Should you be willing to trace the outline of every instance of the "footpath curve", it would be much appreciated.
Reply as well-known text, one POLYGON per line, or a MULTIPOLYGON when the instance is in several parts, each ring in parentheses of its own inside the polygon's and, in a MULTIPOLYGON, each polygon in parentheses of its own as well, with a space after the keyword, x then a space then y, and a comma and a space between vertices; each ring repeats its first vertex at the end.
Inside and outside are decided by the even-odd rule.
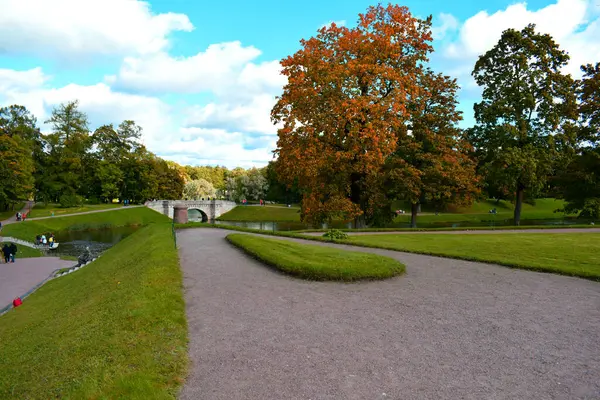
POLYGON ((186 229, 177 232, 190 336, 189 351, 193 365, 181 394, 182 399, 208 398, 217 399, 245 398, 250 399, 412 399, 435 398, 491 399, 592 398, 600 396, 600 346, 600 284, 582 279, 506 268, 493 265, 383 250, 315 242, 307 243, 391 256, 408 265, 406 275, 385 281, 348 284, 304 281, 273 272, 226 242, 225 236, 232 232, 220 229, 186 229))

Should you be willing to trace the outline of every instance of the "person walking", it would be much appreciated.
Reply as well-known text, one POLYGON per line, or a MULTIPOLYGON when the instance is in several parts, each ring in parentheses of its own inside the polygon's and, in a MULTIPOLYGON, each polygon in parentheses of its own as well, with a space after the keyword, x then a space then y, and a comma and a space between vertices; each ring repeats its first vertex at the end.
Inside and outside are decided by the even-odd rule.
POLYGON ((10 253, 11 262, 14 263, 15 261, 15 256, 17 252, 17 247, 15 243, 11 243, 9 247, 11 255, 10 253))
POLYGON ((10 249, 8 245, 9 244, 4 244, 4 246, 2 248, 3 258, 5 262, 5 263, 9 263, 10 259, 10 249))

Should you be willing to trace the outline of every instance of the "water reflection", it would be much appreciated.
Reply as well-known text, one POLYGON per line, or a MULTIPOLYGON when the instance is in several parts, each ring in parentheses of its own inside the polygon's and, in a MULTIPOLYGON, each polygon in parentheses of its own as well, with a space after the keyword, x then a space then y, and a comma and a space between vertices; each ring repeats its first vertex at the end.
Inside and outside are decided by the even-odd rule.
POLYGON ((83 231, 71 231, 55 232, 55 236, 56 240, 59 244, 59 249, 48 252, 48 255, 54 256, 65 255, 73 256, 77 257, 85 251, 86 247, 90 248, 91 253, 95 256, 106 250, 136 231, 139 227, 121 227, 106 229, 102 229, 83 231))

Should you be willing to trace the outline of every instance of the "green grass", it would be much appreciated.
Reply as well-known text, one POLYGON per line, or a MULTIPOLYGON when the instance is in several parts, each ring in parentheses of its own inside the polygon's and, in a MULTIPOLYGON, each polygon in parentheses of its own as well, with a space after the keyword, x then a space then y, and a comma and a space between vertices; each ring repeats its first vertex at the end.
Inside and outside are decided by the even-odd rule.
POLYGON ((221 216, 217 219, 227 221, 284 221, 295 222, 300 221, 300 209, 296 207, 286 208, 288 207, 254 206, 238 206, 221 216))
POLYGON ((28 218, 46 217, 51 216, 53 211, 55 216, 59 216, 67 214, 71 214, 116 208, 123 208, 123 204, 109 204, 87 205, 76 207, 62 208, 57 204, 36 204, 33 208, 28 215, 28 218))
POLYGON ((14 237, 25 240, 34 241, 36 235, 46 232, 55 232, 69 230, 83 230, 107 228, 123 226, 144 225, 157 222, 169 222, 170 220, 167 216, 145 207, 138 207, 134 208, 120 208, 117 210, 99 213, 88 214, 29 221, 7 225, 3 228, 2 235, 5 236, 14 237))
POLYGON ((351 281, 381 279, 389 278, 401 274, 405 271, 405 266, 392 258, 367 253, 351 252, 333 248, 294 243, 286 241, 241 234, 231 234, 227 236, 227 240, 247 253, 256 258, 284 273, 304 279, 317 280, 351 281))
POLYGON ((600 233, 571 233, 567 234, 553 233, 536 234, 528 233, 513 233, 509 234, 461 235, 436 234, 418 235, 376 235, 354 236, 341 242, 356 245, 426 254, 493 263, 517 268, 575 276, 600 281, 600 233))
POLYGON ((3 221, 9 219, 13 219, 16 217, 16 213, 22 209, 25 205, 25 203, 24 202, 17 204, 14 206, 14 210, 1 211, 0 214, 0 221, 3 221))
POLYGON ((10 311, 0 319, 0 399, 175 399, 187 372, 187 330, 182 292, 182 276, 169 224, 154 224, 139 230, 110 249, 97 261, 74 273, 48 282, 25 300, 22 306, 10 311))
MULTIPOLYGON (((28 258, 41 257, 42 255, 41 251, 18 244, 17 245, 16 243, 17 247, 16 259, 23 258, 28 258)), ((11 244, 9 243, 11 242, 0 242, 0 248, 3 247, 5 243, 11 244)))
MULTIPOLYGON (((426 208, 422 209, 423 213, 419 214, 417 218, 417 223, 427 223, 470 222, 479 223, 489 221, 500 221, 513 218, 514 209, 514 205, 507 201, 501 201, 497 204, 495 200, 475 202, 470 208, 460 208, 451 212, 441 212, 436 216, 433 210, 426 208), (489 214, 489 210, 496 208, 497 215, 489 214)), ((535 205, 523 204, 521 219, 528 220, 561 219, 567 217, 575 218, 577 215, 568 215, 561 212, 555 213, 554 211, 563 207, 565 203, 563 200, 548 198, 546 199, 537 199, 535 205)), ((411 217, 410 212, 410 208, 400 202, 394 205, 395 209, 403 209, 407 212, 398 216, 394 219, 394 223, 399 224, 405 224, 410 222, 411 217)))

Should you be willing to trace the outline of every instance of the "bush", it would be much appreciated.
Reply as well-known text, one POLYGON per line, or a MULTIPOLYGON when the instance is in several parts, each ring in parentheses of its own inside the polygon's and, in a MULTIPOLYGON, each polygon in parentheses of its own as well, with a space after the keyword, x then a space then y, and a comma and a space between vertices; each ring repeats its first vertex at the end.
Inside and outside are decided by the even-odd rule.
POLYGON ((347 239, 348 235, 344 232, 337 229, 331 229, 324 234, 323 233, 323 237, 327 238, 333 241, 334 240, 340 240, 347 239))
POLYGON ((77 207, 82 205, 83 203, 83 199, 81 196, 74 194, 64 194, 59 198, 60 206, 63 208, 77 207))

